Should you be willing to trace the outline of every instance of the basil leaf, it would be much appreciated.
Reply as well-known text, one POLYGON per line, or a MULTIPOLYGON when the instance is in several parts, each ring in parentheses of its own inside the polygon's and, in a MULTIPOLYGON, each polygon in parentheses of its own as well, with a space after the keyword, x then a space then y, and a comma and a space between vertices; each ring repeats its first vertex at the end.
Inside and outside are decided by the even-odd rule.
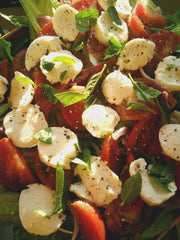
POLYGON ((11 106, 11 104, 9 103, 4 103, 6 104, 0 105, 0 116, 1 116, 6 113, 6 112, 11 106))
POLYGON ((121 21, 119 17, 116 9, 115 6, 111 5, 113 6, 108 7, 107 12, 111 19, 113 24, 117 27, 120 27, 122 25, 121 21))
POLYGON ((82 33, 86 32, 90 30, 90 26, 94 26, 96 23, 97 19, 99 15, 99 14, 98 10, 94 9, 92 9, 88 8, 90 9, 86 9, 82 11, 81 11, 75 15, 76 26, 78 30, 82 33))
POLYGON ((35 134, 34 137, 36 139, 41 142, 48 144, 52 144, 52 132, 51 128, 46 128, 42 129, 35 134))
POLYGON ((45 98, 46 98, 46 100, 54 104, 56 104, 58 101, 56 97, 53 95, 57 94, 57 90, 53 87, 47 84, 41 84, 42 90, 43 93, 45 98))
POLYGON ((167 108, 163 107, 160 103, 158 99, 159 98, 156 98, 156 102, 158 107, 159 107, 161 114, 163 120, 165 124, 171 123, 170 122, 170 113, 167 108))
POLYGON ((84 47, 84 38, 82 37, 80 38, 73 44, 72 49, 77 52, 78 51, 82 50, 84 47))
POLYGON ((122 188, 121 195, 122 202, 121 205, 125 204, 123 203, 128 203, 132 201, 139 196, 141 190, 142 184, 142 180, 141 175, 138 171, 136 174, 132 176, 128 179, 127 179, 122 188))
POLYGON ((50 71, 54 68, 55 64, 52 62, 47 61, 44 59, 42 59, 42 65, 43 69, 44 69, 49 72, 50 71))
POLYGON ((68 106, 73 104, 86 98, 87 98, 88 95, 87 94, 83 94, 78 92, 73 92, 70 91, 66 92, 58 93, 54 95, 64 106, 68 106))
POLYGON ((53 8, 56 9, 60 6, 60 2, 57 0, 50 0, 51 3, 53 8))
POLYGON ((3 59, 8 59, 11 64, 13 60, 13 58, 11 54, 11 43, 5 40, 0 38, 0 50, 1 48, 0 55, 0 61, 5 60, 3 59))
POLYGON ((118 41, 112 36, 109 40, 109 45, 107 49, 105 51, 105 58, 104 56, 103 60, 106 60, 114 56, 118 56, 121 52, 123 49, 125 45, 125 41, 124 43, 121 43, 118 41))
POLYGON ((168 187, 167 185, 161 183, 160 179, 159 178, 154 176, 150 176, 154 181, 156 183, 163 189, 168 192, 172 192, 171 191, 168 187))
POLYGON ((144 230, 143 231, 141 235, 145 238, 153 238, 157 236, 168 229, 171 225, 173 222, 173 214, 166 209, 164 210, 163 210, 157 218, 153 221, 152 225, 144 230))
POLYGON ((143 110, 151 112, 151 110, 147 105, 140 102, 134 102, 136 103, 131 103, 129 107, 126 109, 132 109, 143 110))
POLYGON ((60 75, 60 80, 63 81, 67 75, 67 70, 63 71, 60 75))
POLYGON ((31 84, 35 87, 37 87, 35 83, 28 77, 19 77, 21 78, 17 78, 14 80, 18 81, 29 84, 31 84))
POLYGON ((104 65, 101 71, 102 72, 99 72, 92 76, 90 80, 88 82, 86 86, 85 93, 89 95, 92 94, 92 93, 94 90, 96 86, 104 71, 106 67, 106 65, 104 65))
POLYGON ((75 63, 75 60, 73 58, 66 56, 57 56, 53 58, 53 62, 61 62, 71 65, 75 63))
POLYGON ((136 93, 138 98, 143 101, 147 102, 151 100, 152 99, 157 98, 161 93, 160 91, 151 87, 149 87, 142 82, 138 82, 134 81, 130 74, 129 75, 129 76, 133 84, 133 89, 136 93))
POLYGON ((85 109, 86 109, 92 105, 92 104, 96 102, 97 98, 95 95, 91 95, 93 96, 88 96, 85 100, 85 109))
POLYGON ((76 164, 78 164, 84 166, 90 170, 91 171, 92 171, 91 166, 91 153, 88 147, 84 147, 86 148, 83 148, 81 154, 80 152, 80 156, 75 158, 72 160, 70 161, 76 164))

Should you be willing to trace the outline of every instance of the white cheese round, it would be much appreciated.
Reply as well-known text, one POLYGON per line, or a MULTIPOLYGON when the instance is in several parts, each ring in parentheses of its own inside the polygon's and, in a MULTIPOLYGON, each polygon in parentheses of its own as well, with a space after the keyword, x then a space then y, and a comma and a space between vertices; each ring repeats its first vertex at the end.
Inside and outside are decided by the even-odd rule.
POLYGON ((0 76, 0 104, 4 99, 4 95, 6 92, 8 88, 7 89, 8 82, 6 78, 1 75, 0 76))

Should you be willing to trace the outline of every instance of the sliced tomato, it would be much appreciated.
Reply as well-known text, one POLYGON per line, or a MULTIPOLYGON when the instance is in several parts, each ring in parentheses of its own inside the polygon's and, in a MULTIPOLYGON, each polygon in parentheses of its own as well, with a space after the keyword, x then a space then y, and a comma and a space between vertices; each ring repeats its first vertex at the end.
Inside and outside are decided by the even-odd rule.
POLYGON ((128 22, 128 26, 131 30, 133 37, 142 37, 146 38, 149 37, 150 34, 148 30, 145 26, 143 22, 141 20, 137 15, 133 14, 128 22))
POLYGON ((135 10, 135 14, 140 18, 143 23, 149 27, 151 27, 162 28, 166 26, 166 20, 164 16, 163 16, 160 8, 158 7, 154 10, 152 10, 149 6, 145 5, 141 4, 143 3, 138 2, 136 5, 135 10))
POLYGON ((119 145, 119 139, 115 140, 114 138, 113 140, 112 134, 110 134, 106 136, 104 141, 103 144, 101 152, 101 159, 106 162, 108 166, 113 172, 118 173, 119 173, 120 169, 122 168, 123 160, 122 156, 122 152, 119 145))
POLYGON ((18 71, 25 75, 26 76, 30 75, 29 74, 29 70, 28 72, 27 69, 25 67, 25 57, 27 49, 23 49, 19 51, 15 56, 13 62, 13 69, 14 71, 18 71))
POLYGON ((175 33, 168 30, 161 30, 149 36, 151 37, 147 38, 152 41, 156 44, 156 53, 152 59, 144 68, 146 73, 150 76, 154 76, 154 72, 160 60, 162 60, 164 57, 168 56, 173 53, 180 41, 180 36, 179 36, 175 33))
POLYGON ((57 36, 57 35, 54 30, 53 27, 53 21, 51 20, 47 23, 46 23, 39 33, 38 36, 38 37, 47 35, 50 36, 57 36))
POLYGON ((10 81, 12 76, 8 61, 8 59, 4 59, 3 61, 0 61, 0 75, 2 75, 4 77, 9 81, 10 81))
MULTIPOLYGON (((96 8, 97 2, 97 0, 82 0, 72 5, 72 7, 73 7, 79 11, 81 11, 93 6, 95 8, 96 8)), ((66 0, 63 1, 66 2, 66 0)))
POLYGON ((74 217, 79 225, 80 231, 83 237, 83 239, 90 240, 104 240, 106 239, 106 235, 105 224, 101 215, 99 211, 96 206, 90 203, 84 201, 78 200, 69 204, 71 210, 74 217))
POLYGON ((105 210, 105 217, 108 230, 117 237, 117 233, 119 235, 129 235, 137 233, 137 232, 142 230, 145 226, 151 215, 151 210, 152 208, 148 206, 139 198, 137 198, 133 201, 129 203, 126 203, 122 206, 120 205, 122 201, 120 195, 119 197, 109 204, 105 210))
POLYGON ((29 184, 31 184, 35 182, 35 178, 33 173, 31 169, 28 165, 24 157, 10 139, 6 138, 2 138, 0 141, 0 184, 13 190, 18 191, 22 190, 24 188, 29 184))

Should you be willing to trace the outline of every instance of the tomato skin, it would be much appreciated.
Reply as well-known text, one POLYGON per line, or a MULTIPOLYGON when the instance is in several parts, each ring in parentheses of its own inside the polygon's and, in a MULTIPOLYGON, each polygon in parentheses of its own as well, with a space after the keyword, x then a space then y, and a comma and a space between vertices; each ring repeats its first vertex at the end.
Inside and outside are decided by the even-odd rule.
POLYGON ((132 37, 142 37, 146 38, 149 37, 150 33, 149 32, 145 27, 145 26, 141 20, 137 15, 133 14, 128 22, 128 26, 131 30, 132 31, 134 36, 132 37))
POLYGON ((2 75, 4 77, 10 82, 12 75, 11 71, 9 66, 8 59, 3 59, 5 60, 0 61, 0 75, 2 75))
POLYGON ((157 7, 154 11, 147 6, 142 4, 142 3, 137 2, 135 9, 135 14, 141 19, 143 23, 149 27, 153 27, 162 28, 166 26, 166 20, 164 16, 163 16, 159 7, 157 7))
POLYGON ((94 7, 94 9, 97 3, 97 1, 95 0, 81 0, 81 1, 72 5, 72 8, 73 6, 76 10, 81 11, 86 9, 93 5, 94 7))
POLYGON ((35 178, 33 173, 31 169, 28 165, 24 157, 18 149, 13 143, 11 140, 5 137, 0 140, 0 184, 11 189, 15 191, 19 191, 23 189, 29 184, 35 183, 35 178))
POLYGON ((119 140, 114 140, 112 136, 112 134, 110 134, 106 136, 104 141, 103 144, 101 152, 101 159, 106 162, 108 166, 113 172, 118 173, 120 170, 122 166, 123 162, 121 158, 121 150, 119 146, 119 140))
POLYGON ((53 21, 51 20, 47 23, 46 23, 39 33, 38 36, 38 37, 47 35, 50 36, 57 36, 57 35, 54 30, 53 27, 53 21))
POLYGON ((104 240, 106 239, 106 235, 105 224, 101 215, 99 211, 96 206, 90 203, 84 201, 78 200, 69 204, 69 206, 75 218, 78 223, 80 230, 81 234, 83 235, 83 239, 90 240, 104 240))

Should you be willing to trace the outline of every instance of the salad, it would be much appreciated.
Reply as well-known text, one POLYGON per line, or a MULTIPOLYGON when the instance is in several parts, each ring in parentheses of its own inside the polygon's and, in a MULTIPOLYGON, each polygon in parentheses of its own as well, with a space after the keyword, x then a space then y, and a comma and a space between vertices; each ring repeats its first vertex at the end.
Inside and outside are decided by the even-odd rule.
POLYGON ((9 229, 12 239, 58 239, 115 240, 120 239, 127 240, 176 239, 180 237, 179 223, 180 219, 180 62, 180 11, 171 16, 165 13, 150 0, 96 0, 82 1, 76 0, 59 2, 55 0, 37 1, 19 0, 27 16, 11 16, 1 15, 19 28, 12 42, 11 36, 0 38, 0 115, 1 119, 0 138, 0 219, 1 227, 9 229))

